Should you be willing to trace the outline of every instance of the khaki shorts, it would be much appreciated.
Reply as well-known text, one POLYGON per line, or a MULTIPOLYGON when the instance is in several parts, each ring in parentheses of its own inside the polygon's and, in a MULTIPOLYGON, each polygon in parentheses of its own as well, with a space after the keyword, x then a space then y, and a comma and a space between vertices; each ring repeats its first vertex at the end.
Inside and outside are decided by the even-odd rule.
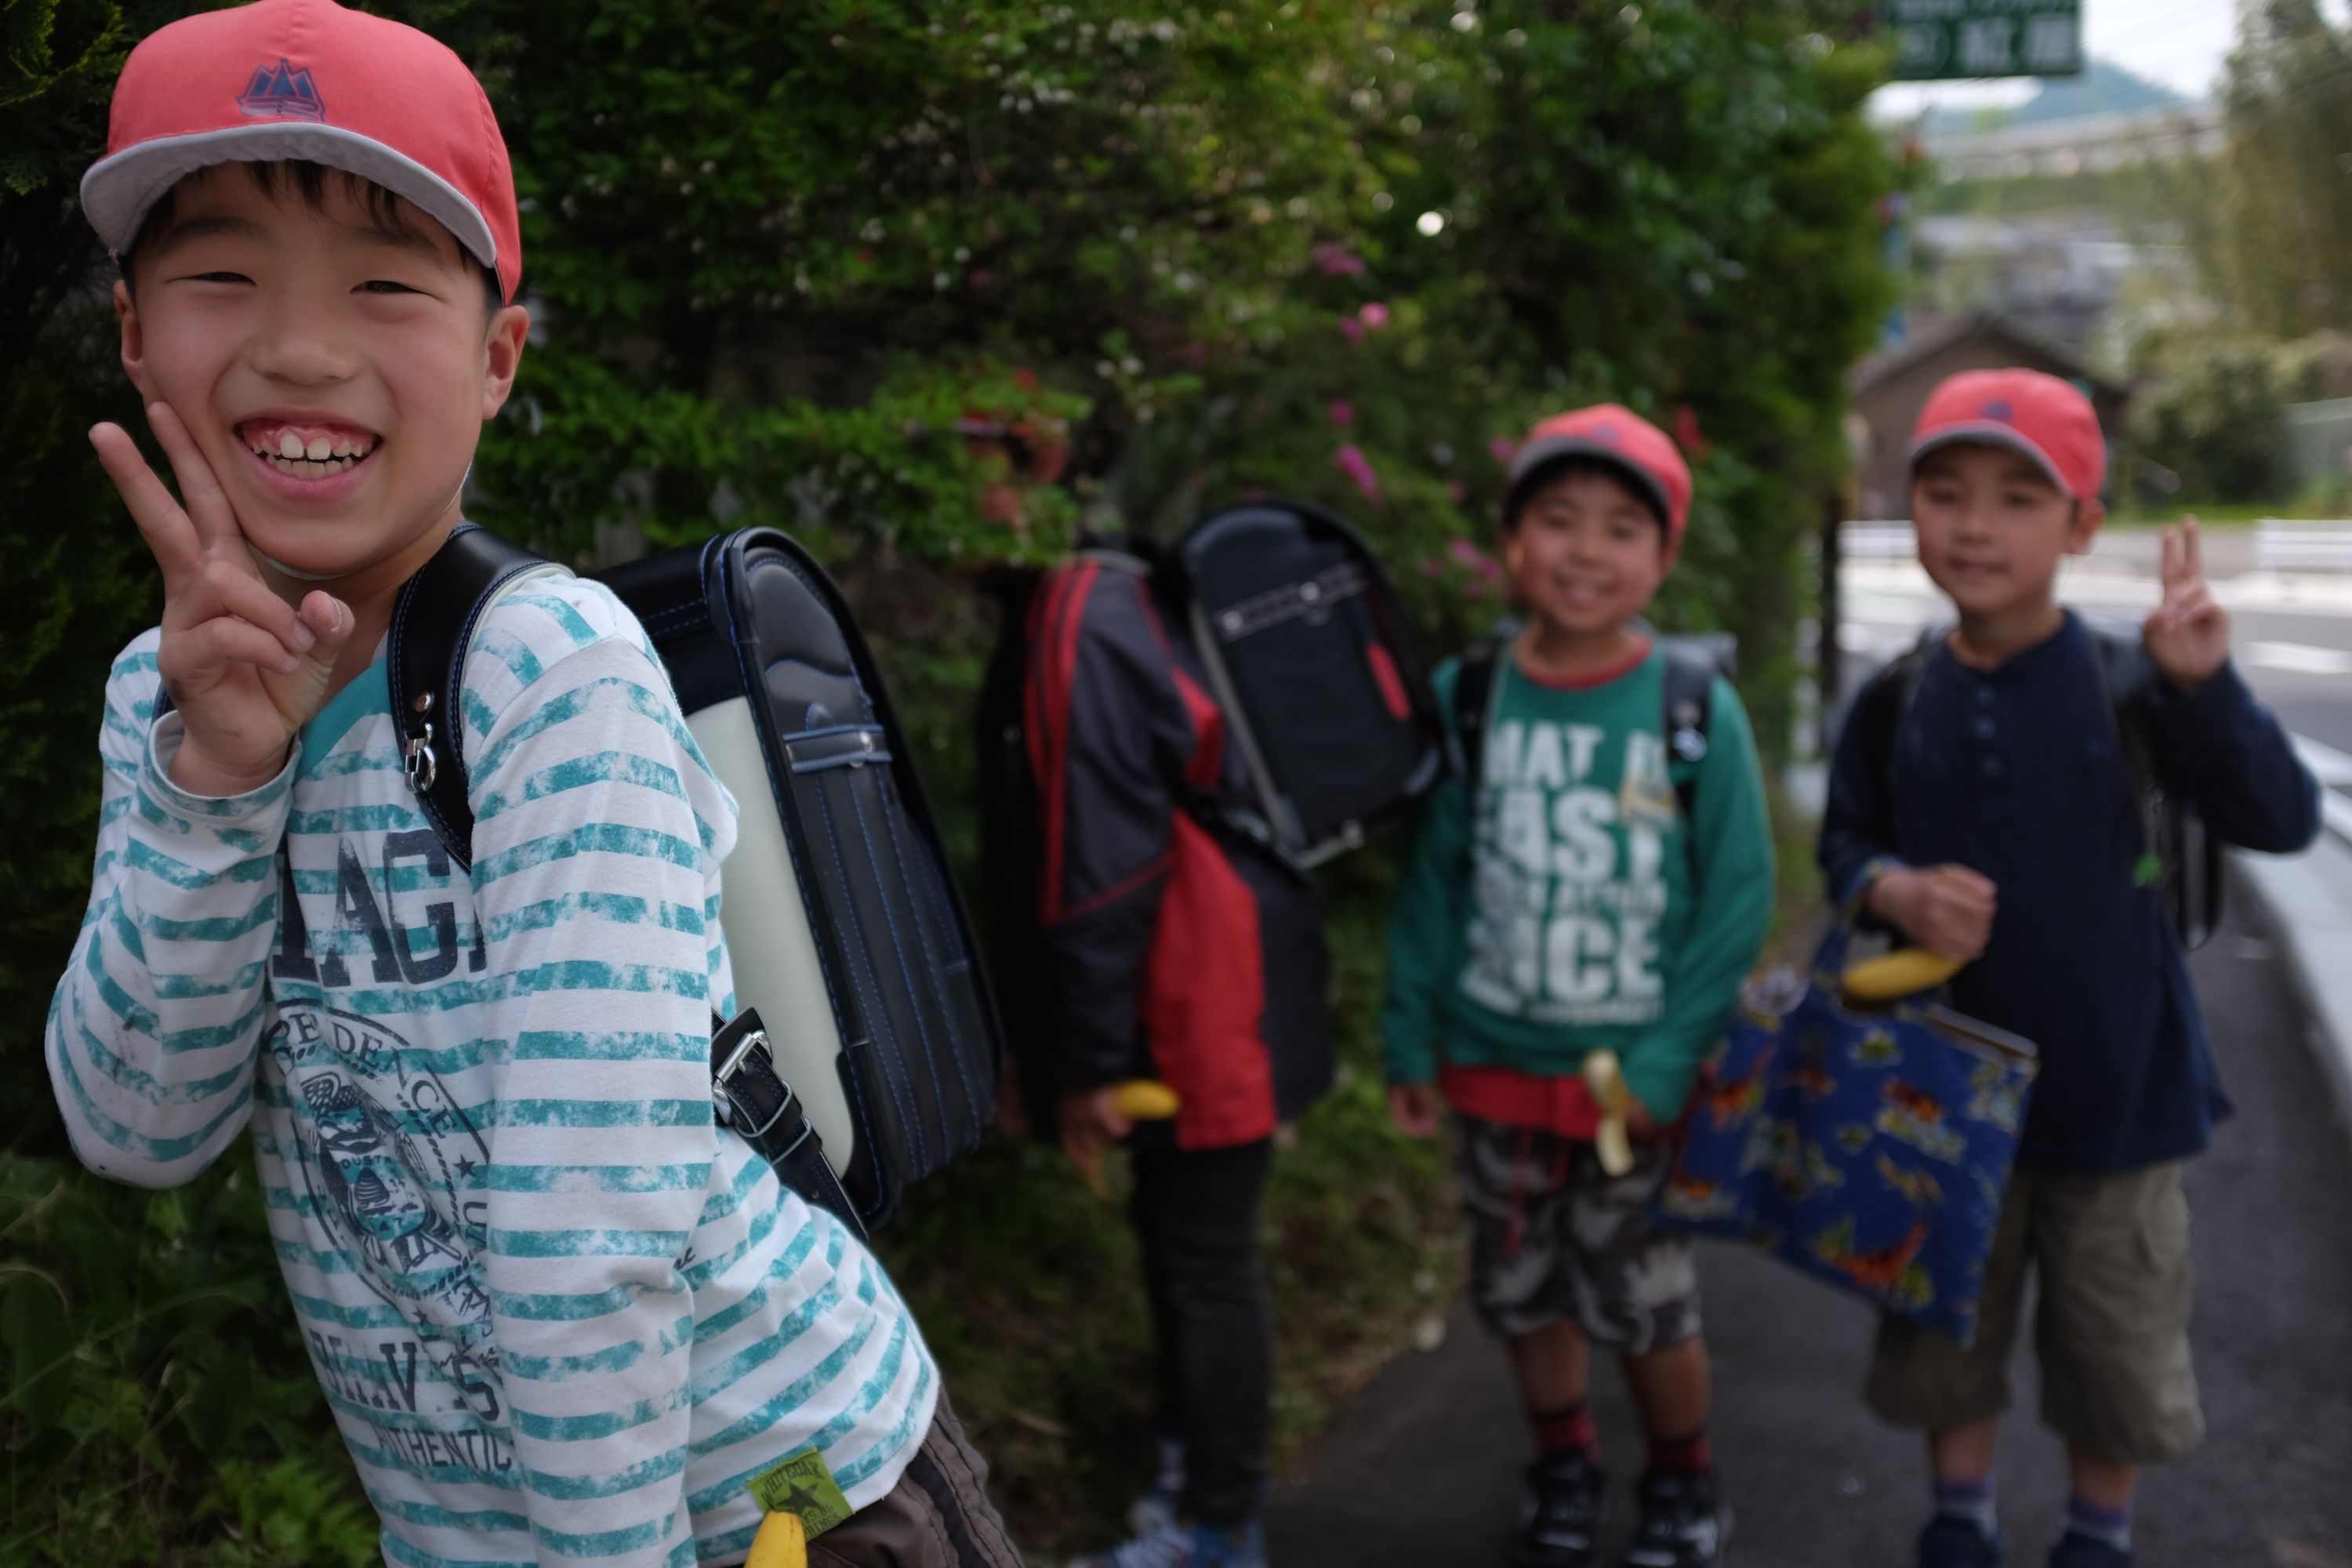
POLYGON ((2142 1464, 2181 1458, 2195 1447, 2204 1431, 2187 1332, 2193 1296, 2188 1211, 2178 1164, 2106 1175, 2017 1173, 2012 1179, 1988 1261, 1975 1342, 1966 1350, 1948 1335, 1890 1318, 1882 1320, 1865 1393, 1873 1410, 1895 1426, 1941 1432, 1997 1416, 2010 1407, 2009 1362, 2020 1331, 2028 1265, 2039 1275, 2034 1342, 2042 1374, 2042 1418, 2075 1452, 2114 1463, 2142 1464))

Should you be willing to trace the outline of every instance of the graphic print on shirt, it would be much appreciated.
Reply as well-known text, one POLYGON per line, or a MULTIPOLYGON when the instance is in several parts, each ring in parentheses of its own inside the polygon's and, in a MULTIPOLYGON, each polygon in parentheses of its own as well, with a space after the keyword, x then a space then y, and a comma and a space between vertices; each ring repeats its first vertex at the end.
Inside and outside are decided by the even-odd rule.
POLYGON ((1595 725, 1510 720, 1496 724, 1487 737, 1475 826, 1474 910, 1461 992, 1490 1011, 1537 1024, 1571 1026, 1634 1025, 1655 1021, 1664 1010, 1659 930, 1667 910, 1664 848, 1675 824, 1676 804, 1663 740, 1654 731, 1610 731, 1595 725))
POLYGON ((470 1259, 487 1246, 486 1204, 464 1198, 489 1160, 488 1146, 457 1099, 404 1037, 380 1020, 331 1005, 301 981, 324 990, 371 984, 430 982, 455 973, 460 962, 456 904, 445 898, 426 904, 415 926, 394 897, 396 867, 418 859, 425 876, 445 884, 452 864, 430 831, 388 834, 384 847, 383 906, 351 839, 338 842, 334 930, 314 952, 287 856, 280 851, 281 939, 271 967, 281 982, 276 1018, 263 1038, 265 1059, 289 1100, 309 1113, 293 1118, 295 1166, 310 1209, 358 1278, 415 1331, 391 1339, 344 1338, 313 1326, 305 1331, 322 1379, 332 1393, 361 1410, 475 1418, 482 1429, 455 1431, 366 1418, 381 1443, 421 1464, 504 1473, 514 1465, 508 1441, 488 1429, 502 1424, 489 1301, 470 1259), (442 1377, 418 1379, 419 1347, 442 1377), (409 939, 412 929, 427 937, 422 955, 409 939))

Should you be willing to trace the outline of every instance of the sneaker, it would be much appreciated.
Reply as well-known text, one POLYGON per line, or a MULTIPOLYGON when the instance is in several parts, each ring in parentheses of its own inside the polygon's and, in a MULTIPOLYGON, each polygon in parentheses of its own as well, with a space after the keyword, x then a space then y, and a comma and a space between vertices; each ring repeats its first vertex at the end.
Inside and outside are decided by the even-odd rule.
POLYGON ((1606 1491, 1606 1472, 1581 1454, 1569 1454, 1544 1458, 1529 1468, 1520 1537, 1510 1560, 1512 1568, 1584 1568, 1594 1560, 1603 1520, 1606 1491))
POLYGON ((1644 1477, 1639 1485, 1640 1523, 1622 1560, 1625 1568, 1717 1568, 1731 1531, 1731 1517, 1713 1477, 1656 1474, 1644 1477))
POLYGON ((1157 1443, 1158 1465, 1150 1487, 1132 1502, 1125 1518, 1129 1528, 1139 1537, 1174 1524, 1186 1475, 1186 1451, 1182 1440, 1162 1436, 1157 1443))
POLYGON ((1262 1524, 1255 1521, 1236 1530, 1219 1530, 1202 1526, 1186 1526, 1171 1519, 1165 1523, 1142 1532, 1101 1554, 1075 1559, 1069 1568, 1267 1568, 1262 1524))
POLYGON ((1989 1535, 1969 1520, 1940 1514, 1930 1521, 1918 1539, 1916 1568, 1999 1568, 2006 1550, 1999 1533, 1989 1535))
POLYGON ((2134 1557, 2130 1551, 2068 1531, 2061 1536, 2048 1557, 2049 1568, 2133 1568, 2134 1557))

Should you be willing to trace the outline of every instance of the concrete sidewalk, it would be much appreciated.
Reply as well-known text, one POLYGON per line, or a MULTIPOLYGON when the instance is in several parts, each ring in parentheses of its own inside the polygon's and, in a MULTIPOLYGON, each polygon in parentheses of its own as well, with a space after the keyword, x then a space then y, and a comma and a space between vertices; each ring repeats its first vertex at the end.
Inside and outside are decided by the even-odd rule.
MULTIPOLYGON (((2198 1457, 2152 1475, 2139 1505, 2140 1561, 2156 1568, 2352 1568, 2352 1139, 2313 1053, 2273 927, 2242 881, 2228 926, 2194 961, 2226 1078, 2242 1110, 2189 1176, 2201 1290, 2194 1337, 2211 1436, 2198 1457)), ((1925 1464, 1917 1442, 1876 1423, 1858 1399, 1872 1324, 1867 1310, 1743 1248, 1709 1246, 1704 1255, 1709 1333, 1717 1365, 1717 1447, 1741 1523, 1727 1560, 1741 1568, 1905 1568, 1926 1506, 1925 1464)), ((1439 1350, 1404 1356, 1346 1409, 1330 1435, 1278 1489, 1269 1514, 1274 1560, 1284 1568, 1468 1568, 1504 1562, 1515 1524, 1519 1473, 1531 1447, 1498 1348, 1457 1307, 1439 1350)), ((2018 1399, 2002 1455, 2003 1510, 2016 1565, 2037 1565, 2056 1531, 2065 1487, 2060 1446, 2032 1418, 2037 1398, 2029 1358, 2020 1358, 2018 1399)), ((1600 1367, 1593 1399, 1618 1480, 1613 1539, 1622 1539, 1639 1442, 1617 1375, 1600 1367)))

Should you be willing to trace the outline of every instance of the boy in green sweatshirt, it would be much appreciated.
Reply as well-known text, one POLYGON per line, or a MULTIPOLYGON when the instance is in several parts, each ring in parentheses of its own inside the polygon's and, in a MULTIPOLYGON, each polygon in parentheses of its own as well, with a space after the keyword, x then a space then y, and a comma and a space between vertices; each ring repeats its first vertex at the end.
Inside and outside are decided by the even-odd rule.
POLYGON ((1513 1568, 1582 1568, 1595 1560, 1606 1488, 1587 1396, 1591 1342, 1618 1350, 1649 1441, 1629 1568, 1710 1568, 1729 1531, 1708 1448, 1709 1379, 1690 1243, 1652 1229, 1651 1205, 1671 1166, 1674 1130, 1761 946, 1773 902, 1773 853, 1759 766, 1747 718, 1731 686, 1714 677, 1703 720, 1667 714, 1670 658, 1640 619, 1678 555, 1693 487, 1686 466, 1665 434, 1622 407, 1604 405, 1540 423, 1515 454, 1502 532, 1507 569, 1528 614, 1526 628, 1490 651, 1443 665, 1434 679, 1446 710, 1458 713, 1465 663, 1485 689, 1466 777, 1448 780, 1428 800, 1404 864, 1391 919, 1383 1032, 1392 1117, 1415 1137, 1438 1131, 1441 1092, 1456 1112, 1475 1303, 1484 1321, 1507 1339, 1539 1447, 1513 1568), (1607 1174, 1593 1144, 1601 1114, 1581 1075, 1586 1057, 1613 1052, 1633 1098, 1634 1164, 1627 1175, 1607 1174))

